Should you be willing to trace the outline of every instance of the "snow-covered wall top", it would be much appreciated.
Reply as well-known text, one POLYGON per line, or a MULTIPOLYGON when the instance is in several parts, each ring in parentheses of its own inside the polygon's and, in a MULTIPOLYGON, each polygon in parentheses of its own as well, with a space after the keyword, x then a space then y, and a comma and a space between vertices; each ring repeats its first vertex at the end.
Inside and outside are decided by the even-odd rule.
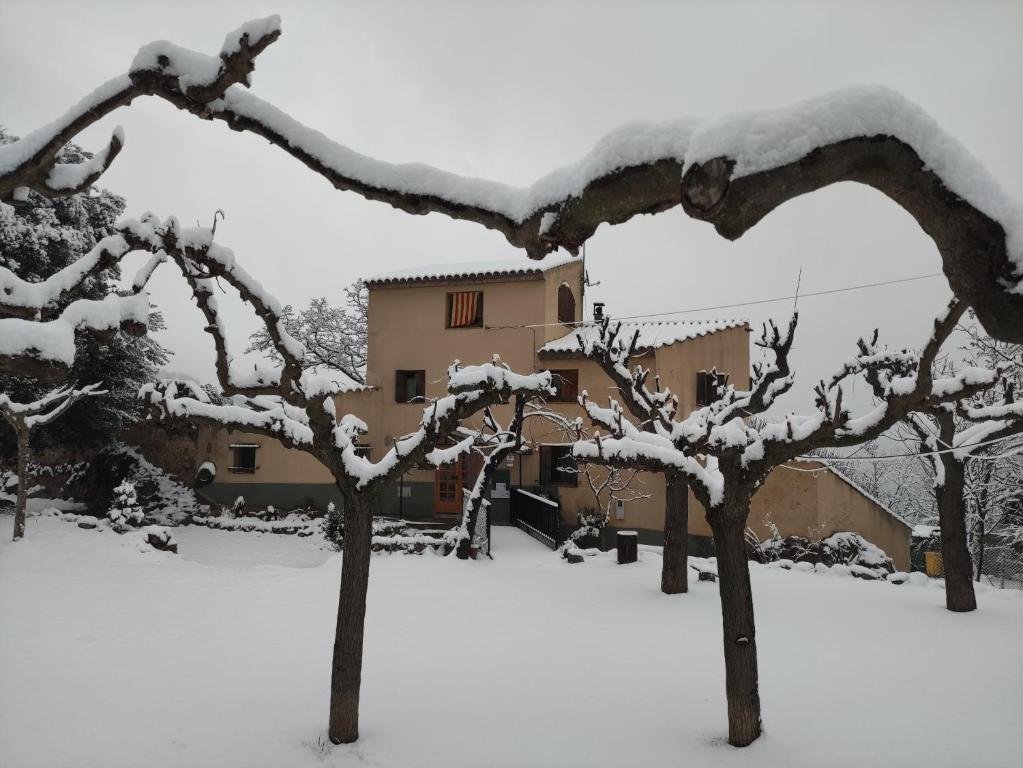
POLYGON ((550 256, 542 261, 531 261, 523 258, 475 262, 423 265, 367 277, 365 282, 370 286, 442 280, 467 280, 508 276, 541 275, 546 272, 577 261, 576 257, 566 254, 550 256))
MULTIPOLYGON (((637 348, 643 350, 653 349, 737 327, 746 327, 749 322, 745 319, 687 320, 625 321, 621 323, 618 337, 628 344, 638 330, 637 348)), ((573 353, 580 351, 579 336, 591 341, 599 335, 600 323, 588 323, 578 327, 564 336, 547 343, 538 351, 542 354, 573 353)))

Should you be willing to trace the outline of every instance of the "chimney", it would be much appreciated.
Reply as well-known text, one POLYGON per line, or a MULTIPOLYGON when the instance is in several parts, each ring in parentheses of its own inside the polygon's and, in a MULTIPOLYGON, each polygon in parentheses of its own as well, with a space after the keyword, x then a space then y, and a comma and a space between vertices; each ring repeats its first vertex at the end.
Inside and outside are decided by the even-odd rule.
POLYGON ((593 318, 595 322, 601 322, 604 317, 604 310, 605 302, 594 302, 593 307, 593 318))

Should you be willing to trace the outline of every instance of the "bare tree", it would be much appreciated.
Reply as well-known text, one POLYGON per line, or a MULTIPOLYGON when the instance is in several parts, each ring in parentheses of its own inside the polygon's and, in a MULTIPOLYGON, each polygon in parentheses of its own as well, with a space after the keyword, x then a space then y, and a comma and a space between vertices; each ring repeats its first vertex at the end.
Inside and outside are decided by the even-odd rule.
POLYGON ((331 140, 241 87, 249 84, 255 57, 280 36, 280 19, 274 16, 247 23, 227 36, 218 57, 159 42, 142 47, 126 74, 106 83, 57 120, 0 150, 0 200, 18 196, 25 187, 50 195, 81 189, 96 180, 122 148, 123 135, 116 130, 108 147, 85 167, 72 170, 54 163, 57 151, 84 128, 141 95, 154 95, 203 119, 223 121, 234 130, 252 132, 291 155, 336 187, 414 214, 439 213, 498 231, 534 259, 564 247, 575 254, 603 223, 615 224, 680 206, 689 216, 711 222, 725 238, 736 239, 785 201, 835 183, 852 181, 872 186, 906 209, 935 242, 954 294, 975 309, 990 334, 1005 341, 1023 342, 1023 294, 1015 289, 1021 281, 1020 252, 1009 250, 1009 229, 1018 228, 1018 203, 1007 196, 978 162, 916 105, 888 90, 849 89, 779 110, 738 115, 703 124, 684 120, 611 133, 574 166, 559 169, 524 188, 462 177, 422 165, 406 166, 377 161, 331 140))
POLYGON ((13 534, 13 540, 17 541, 23 537, 25 532, 29 471, 31 433, 37 428, 55 421, 75 403, 87 397, 107 394, 99 389, 100 384, 93 384, 78 388, 71 386, 54 389, 32 403, 15 403, 6 395, 0 393, 0 414, 15 432, 17 440, 17 461, 18 481, 13 534))
MULTIPOLYGON (((360 279, 345 288, 346 306, 332 306, 325 297, 314 298, 307 308, 296 313, 290 304, 282 309, 282 321, 289 333, 306 348, 305 368, 311 368, 319 366, 343 372, 358 383, 364 383, 368 335, 368 291, 364 280, 360 279)), ((250 345, 245 352, 262 352, 274 362, 281 362, 265 329, 259 328, 250 337, 250 345)))
POLYGON ((753 495, 773 468, 817 448, 854 445, 876 437, 913 412, 956 401, 995 384, 997 371, 974 369, 953 378, 933 379, 930 365, 965 309, 956 299, 935 322, 932 335, 921 351, 886 352, 877 347, 877 334, 859 341, 859 349, 828 382, 822 381, 815 388, 817 413, 809 416, 789 415, 783 420, 752 427, 745 417, 765 414, 794 381, 788 358, 796 325, 795 315, 784 333, 772 324, 758 342, 773 358, 771 365, 755 364, 749 392, 728 387, 720 399, 679 421, 673 419, 649 432, 631 423, 616 400, 605 409, 582 396, 581 401, 591 420, 609 434, 575 444, 576 457, 656 472, 685 472, 712 529, 717 560, 722 613, 730 744, 745 747, 761 734, 761 723, 754 616, 744 533, 753 495), (876 408, 856 419, 843 404, 843 384, 862 375, 879 394, 876 408))
POLYGON ((213 241, 214 229, 182 229, 174 219, 163 222, 148 217, 148 239, 170 257, 185 278, 206 321, 206 332, 213 337, 219 383, 231 404, 216 405, 164 384, 147 385, 141 393, 156 415, 262 434, 309 454, 329 469, 343 498, 344 554, 332 668, 329 737, 335 743, 348 743, 357 740, 364 625, 371 547, 372 521, 382 490, 411 468, 426 463, 439 467, 457 460, 472 449, 476 435, 465 436, 452 447, 442 447, 471 415, 520 395, 534 396, 551 392, 550 374, 517 375, 498 363, 461 367, 457 363, 449 369, 449 394, 425 407, 418 430, 395 441, 390 449, 377 463, 358 453, 358 439, 369 427, 354 414, 337 414, 334 398, 345 386, 303 369, 305 349, 289 334, 281 318, 282 306, 237 263, 232 252, 213 241), (218 312, 214 292, 218 278, 232 287, 260 318, 283 366, 275 370, 232 371, 223 321, 218 312))

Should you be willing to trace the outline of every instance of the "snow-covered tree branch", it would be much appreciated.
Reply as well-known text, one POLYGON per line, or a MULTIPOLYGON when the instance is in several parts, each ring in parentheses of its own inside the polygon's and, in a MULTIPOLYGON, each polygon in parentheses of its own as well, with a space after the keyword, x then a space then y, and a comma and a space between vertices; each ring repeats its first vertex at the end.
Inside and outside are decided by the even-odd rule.
POLYGON ((108 114, 144 95, 154 95, 200 117, 208 117, 209 104, 223 96, 234 84, 249 85, 255 57, 280 36, 279 17, 273 16, 252 21, 227 35, 218 56, 210 56, 163 41, 153 42, 140 49, 126 74, 116 77, 100 86, 55 120, 13 143, 0 148, 0 200, 23 199, 29 189, 47 197, 71 194, 87 189, 97 180, 119 153, 124 143, 122 128, 115 129, 108 146, 87 163, 70 165, 56 162, 59 151, 79 133, 108 114))
POLYGON ((30 187, 50 196, 74 191, 96 180, 120 149, 124 136, 117 130, 108 147, 86 166, 69 169, 53 163, 59 147, 104 115, 142 95, 155 95, 203 119, 223 121, 233 129, 257 134, 297 159, 332 185, 413 214, 439 213, 501 232, 510 243, 537 259, 562 247, 576 253, 603 223, 616 224, 681 205, 690 216, 710 221, 724 237, 737 238, 786 200, 843 180, 874 186, 908 211, 936 243, 954 293, 977 311, 989 333, 1005 340, 1023 342, 1023 299, 1016 288, 1023 279, 1023 216, 1019 202, 1006 194, 981 164, 920 108, 897 93, 878 87, 851 88, 776 110, 743 113, 705 122, 686 120, 628 125, 606 136, 586 156, 523 187, 463 177, 421 164, 396 165, 368 157, 299 122, 274 105, 245 90, 257 55, 281 35, 277 16, 252 21, 227 36, 219 56, 209 56, 161 41, 142 47, 127 73, 104 84, 57 120, 0 151, 0 199, 14 197, 30 187))

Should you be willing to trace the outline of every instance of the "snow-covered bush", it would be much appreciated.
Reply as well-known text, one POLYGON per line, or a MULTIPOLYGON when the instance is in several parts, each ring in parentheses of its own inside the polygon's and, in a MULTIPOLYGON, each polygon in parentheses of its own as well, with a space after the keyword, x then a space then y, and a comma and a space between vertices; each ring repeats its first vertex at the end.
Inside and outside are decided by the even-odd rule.
POLYGON ((582 561, 582 556, 586 545, 596 545, 601 539, 608 520, 607 516, 604 512, 594 509, 584 509, 576 513, 577 527, 566 539, 558 551, 561 556, 573 563, 582 561))
POLYGON ((757 548, 750 548, 750 558, 766 563, 779 563, 790 567, 794 564, 822 565, 827 567, 840 566, 852 568, 852 574, 867 578, 883 578, 894 572, 893 561, 885 552, 859 534, 851 532, 839 532, 819 541, 812 541, 801 536, 773 537, 763 542, 757 548))
POLYGON ((142 510, 138 505, 135 486, 126 478, 120 485, 115 488, 115 498, 113 506, 108 510, 107 516, 114 530, 120 533, 126 532, 129 528, 137 526, 143 522, 144 516, 142 510))
POLYGON ((149 462, 137 449, 123 444, 119 444, 100 451, 91 463, 80 485, 75 488, 75 497, 85 502, 92 513, 98 516, 105 516, 107 510, 115 505, 115 493, 110 483, 112 478, 123 478, 132 482, 136 489, 138 504, 148 518, 162 524, 176 524, 206 512, 206 506, 198 499, 193 490, 177 480, 162 469, 149 462))
POLYGON ((344 530, 344 523, 342 511, 338 509, 334 502, 329 502, 322 523, 322 532, 325 539, 334 546, 335 549, 339 551, 343 548, 344 530))

